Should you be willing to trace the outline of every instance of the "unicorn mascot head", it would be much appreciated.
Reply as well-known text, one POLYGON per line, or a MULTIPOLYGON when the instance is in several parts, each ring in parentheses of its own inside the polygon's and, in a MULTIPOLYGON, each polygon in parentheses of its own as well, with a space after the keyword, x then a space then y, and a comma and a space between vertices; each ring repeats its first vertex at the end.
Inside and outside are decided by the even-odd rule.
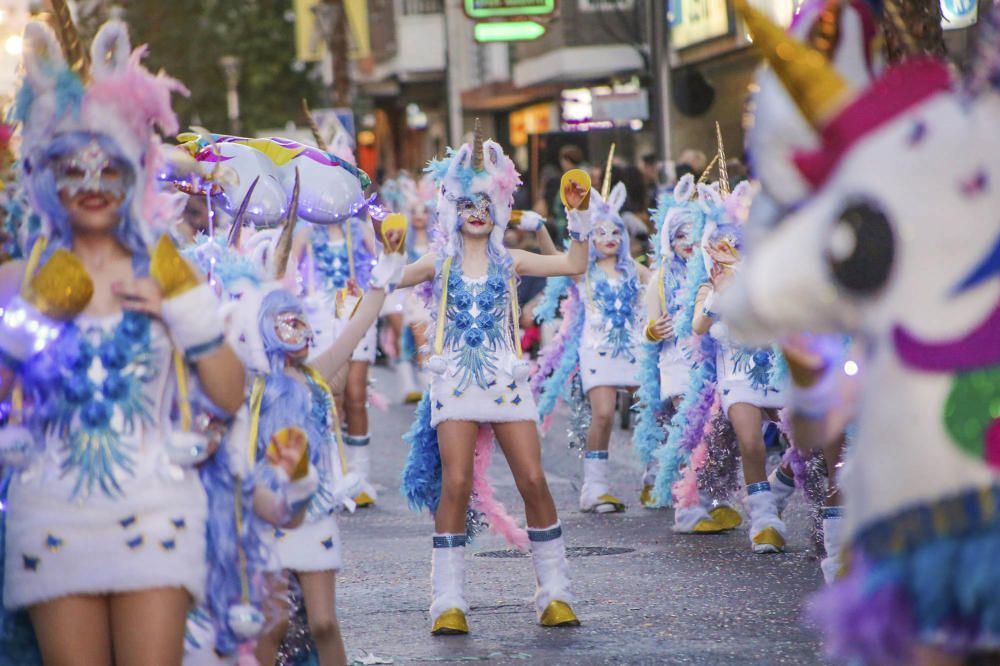
POLYGON ((89 54, 83 48, 71 22, 60 26, 61 34, 70 35, 65 54, 54 32, 45 24, 31 21, 24 31, 24 77, 11 114, 21 125, 21 166, 24 185, 33 208, 41 215, 44 233, 50 236, 53 246, 65 246, 70 240, 68 216, 59 200, 58 190, 101 189, 124 196, 121 221, 116 235, 131 252, 143 257, 155 237, 153 230, 165 231, 177 207, 171 195, 159 191, 156 180, 161 148, 154 126, 169 134, 177 130, 177 121, 169 103, 171 92, 187 93, 180 83, 161 74, 154 77, 140 63, 146 48, 132 50, 125 24, 112 20, 99 29, 89 54))
MULTIPOLYGON (((853 86, 813 50, 740 3, 755 40, 800 111, 820 137, 818 149, 794 155, 794 164, 814 194, 755 249, 726 293, 722 307, 732 331, 758 341, 801 330, 846 331, 863 335, 872 342, 858 420, 857 441, 841 486, 846 495, 851 569, 823 603, 834 648, 874 663, 912 663, 911 647, 918 642, 937 644, 962 653, 978 649, 1000 635, 1000 577, 988 554, 1000 547, 1000 431, 994 406, 1000 394, 1000 232, 996 218, 1000 192, 990 184, 1000 176, 1000 95, 989 83, 996 81, 996 52, 981 53, 968 89, 959 89, 945 64, 919 57, 889 69, 865 89, 853 86)), ((985 30, 987 48, 996 50, 996 8, 985 30)))

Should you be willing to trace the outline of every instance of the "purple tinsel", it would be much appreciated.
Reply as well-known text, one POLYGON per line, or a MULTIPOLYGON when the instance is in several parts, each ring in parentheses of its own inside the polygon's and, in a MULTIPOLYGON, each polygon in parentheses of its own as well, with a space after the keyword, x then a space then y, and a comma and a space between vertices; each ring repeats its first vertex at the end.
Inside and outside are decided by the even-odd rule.
POLYGON ((825 505, 827 488, 825 472, 826 466, 822 452, 816 451, 806 456, 797 448, 793 445, 785 451, 782 462, 790 466, 793 472, 796 487, 802 490, 808 503, 813 530, 812 536, 816 555, 821 559, 826 556, 824 541, 822 510, 825 505))

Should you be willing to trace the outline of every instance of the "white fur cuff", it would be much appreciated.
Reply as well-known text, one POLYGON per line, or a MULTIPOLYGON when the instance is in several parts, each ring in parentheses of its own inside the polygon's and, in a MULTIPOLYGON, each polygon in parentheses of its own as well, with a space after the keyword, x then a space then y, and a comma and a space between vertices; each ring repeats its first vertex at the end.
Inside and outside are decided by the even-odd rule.
POLYGON ((202 284, 162 303, 161 317, 168 328, 176 346, 182 350, 190 361, 215 349, 223 341, 223 331, 222 322, 219 312, 219 304, 217 296, 208 284, 202 284))

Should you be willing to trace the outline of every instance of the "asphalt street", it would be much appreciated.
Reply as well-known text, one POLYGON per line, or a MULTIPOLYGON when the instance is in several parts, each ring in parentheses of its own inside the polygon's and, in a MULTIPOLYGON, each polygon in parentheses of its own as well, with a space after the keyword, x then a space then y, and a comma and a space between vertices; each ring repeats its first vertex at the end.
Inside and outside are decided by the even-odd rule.
MULTIPOLYGON (((506 556, 504 544, 491 536, 478 537, 467 560, 466 586, 471 634, 465 637, 432 637, 429 632, 431 516, 410 511, 399 492, 399 479, 408 448, 401 438, 411 422, 414 407, 399 405, 392 375, 383 369, 375 369, 376 387, 393 405, 385 412, 372 410, 373 479, 380 494, 377 506, 340 518, 346 564, 338 583, 338 611, 349 656, 359 663, 393 663, 397 664, 482 662, 490 664, 687 664, 722 665, 823 664, 822 651, 815 635, 802 623, 802 605, 823 582, 811 543, 808 510, 798 494, 784 515, 790 530, 788 552, 780 555, 752 555, 745 528, 721 535, 683 536, 670 533, 671 511, 644 509, 638 502, 641 468, 631 449, 630 432, 615 430, 611 447, 612 489, 630 505, 625 514, 587 515, 577 509, 583 462, 565 445, 566 414, 560 414, 543 444, 545 466, 569 546, 575 552, 569 563, 577 600, 573 607, 583 623, 580 628, 546 629, 537 625, 531 601, 535 587, 529 558, 506 556)), ((491 473, 501 501, 523 522, 523 508, 502 455, 496 455, 491 473)))

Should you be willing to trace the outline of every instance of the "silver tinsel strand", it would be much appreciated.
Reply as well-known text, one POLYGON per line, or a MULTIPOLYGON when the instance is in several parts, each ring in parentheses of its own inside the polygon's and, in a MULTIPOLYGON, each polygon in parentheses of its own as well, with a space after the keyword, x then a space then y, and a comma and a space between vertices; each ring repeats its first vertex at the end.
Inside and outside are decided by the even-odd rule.
POLYGON ((825 504, 827 490, 826 465, 822 451, 815 451, 806 459, 806 472, 803 490, 809 505, 811 518, 813 522, 813 530, 814 546, 817 557, 821 559, 826 557, 824 541, 822 510, 825 504))
POLYGON ((275 662, 276 666, 305 666, 315 663, 315 647, 309 632, 308 623, 301 590, 297 578, 291 574, 289 582, 288 602, 289 606, 289 621, 287 633, 279 648, 275 662))
POLYGON ((567 402, 570 409, 569 425, 567 431, 567 441, 569 449, 575 451, 582 457, 586 448, 587 436, 591 422, 591 410, 588 398, 583 391, 582 382, 578 372, 572 380, 570 397, 567 402))
POLYGON ((711 422, 711 430, 705 441, 708 454, 704 465, 698 473, 698 487, 700 492, 709 496, 714 503, 729 501, 741 486, 738 447, 735 431, 726 415, 721 410, 716 413, 711 422))
POLYGON ((467 537, 470 542, 478 535, 485 532, 488 528, 489 524, 485 519, 485 514, 474 510, 471 506, 467 508, 465 527, 467 537))

